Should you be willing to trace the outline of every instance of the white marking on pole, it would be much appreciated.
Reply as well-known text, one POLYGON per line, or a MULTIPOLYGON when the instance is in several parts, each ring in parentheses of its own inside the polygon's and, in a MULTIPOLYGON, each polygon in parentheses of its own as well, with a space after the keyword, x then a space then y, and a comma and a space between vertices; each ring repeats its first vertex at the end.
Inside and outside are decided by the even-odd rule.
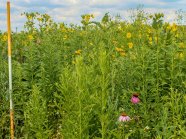
POLYGON ((8 60, 9 70, 9 88, 10 102, 10 108, 12 111, 13 107, 12 96, 12 63, 11 56, 8 56, 8 60))

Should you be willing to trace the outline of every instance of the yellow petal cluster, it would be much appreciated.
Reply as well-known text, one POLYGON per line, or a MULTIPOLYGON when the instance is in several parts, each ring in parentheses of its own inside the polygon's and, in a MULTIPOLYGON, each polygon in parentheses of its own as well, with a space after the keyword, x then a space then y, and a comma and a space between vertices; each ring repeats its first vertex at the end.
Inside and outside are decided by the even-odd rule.
POLYGON ((132 36, 130 32, 128 32, 126 36, 129 40, 132 36))
POLYGON ((77 55, 80 55, 82 51, 83 50, 78 49, 80 50, 75 51, 76 56, 77 55))
POLYGON ((130 49, 133 48, 133 44, 134 43, 130 42, 129 41, 128 46, 130 49))

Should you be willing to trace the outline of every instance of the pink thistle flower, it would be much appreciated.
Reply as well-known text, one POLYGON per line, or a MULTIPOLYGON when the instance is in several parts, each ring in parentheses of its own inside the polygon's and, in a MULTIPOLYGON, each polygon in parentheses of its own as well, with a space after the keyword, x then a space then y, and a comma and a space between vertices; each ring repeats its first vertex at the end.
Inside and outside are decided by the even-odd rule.
POLYGON ((120 121, 118 122, 123 122, 130 121, 132 119, 124 113, 122 113, 118 120, 120 121))
POLYGON ((131 102, 134 104, 138 104, 140 101, 139 96, 138 98, 139 94, 135 93, 132 95, 131 102))

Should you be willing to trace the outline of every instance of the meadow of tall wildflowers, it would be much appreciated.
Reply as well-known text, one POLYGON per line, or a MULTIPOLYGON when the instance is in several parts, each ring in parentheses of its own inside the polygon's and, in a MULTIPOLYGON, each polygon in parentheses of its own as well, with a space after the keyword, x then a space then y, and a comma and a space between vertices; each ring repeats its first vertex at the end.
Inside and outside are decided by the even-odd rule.
MULTIPOLYGON (((133 22, 124 21, 112 18, 106 13, 100 22, 94 21, 94 15, 90 14, 83 15, 81 25, 67 25, 63 23, 55 23, 49 15, 36 13, 24 13, 27 19, 24 31, 16 32, 12 32, 12 38, 13 48, 12 52, 13 64, 13 95, 15 111, 15 138, 42 139, 95 139, 99 138, 104 139, 156 139, 163 138, 182 139, 186 138, 186 47, 186 25, 165 23, 163 14, 159 14, 149 15, 139 11, 134 17, 133 22)), ((7 89, 8 84, 7 63, 7 32, 0 32, 0 96, 0 139, 9 138, 9 109, 7 89)))

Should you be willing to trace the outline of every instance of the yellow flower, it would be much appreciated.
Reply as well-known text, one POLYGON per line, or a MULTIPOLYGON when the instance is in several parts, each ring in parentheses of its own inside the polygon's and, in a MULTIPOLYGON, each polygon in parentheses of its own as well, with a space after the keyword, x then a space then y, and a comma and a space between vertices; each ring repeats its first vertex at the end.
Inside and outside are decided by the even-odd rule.
POLYGON ((68 37, 66 34, 63 38, 63 40, 66 40, 68 37))
POLYGON ((85 22, 88 23, 91 17, 90 15, 86 15, 85 18, 85 22))
POLYGON ((173 32, 177 31, 177 26, 174 22, 172 26, 172 30, 173 32))
POLYGON ((180 53, 179 54, 179 58, 182 59, 184 58, 184 53, 182 52, 180 53))
POLYGON ((149 34, 153 32, 151 29, 148 29, 148 32, 149 34))
POLYGON ((152 37, 149 37, 149 44, 153 45, 152 44, 152 37))
POLYGON ((152 41, 152 37, 149 37, 149 41, 151 42, 152 41))
POLYGON ((67 30, 67 31, 73 33, 74 31, 75 30, 70 28, 68 29, 67 30))
POLYGON ((8 39, 7 35, 5 33, 2 38, 2 41, 6 42, 8 39))
POLYGON ((158 41, 158 37, 156 37, 154 38, 157 43, 158 41))
POLYGON ((80 50, 75 51, 76 56, 77 55, 80 55, 82 50, 78 49, 80 50))
POLYGON ((125 51, 121 48, 116 47, 115 50, 118 52, 123 52, 125 51))
POLYGON ((40 23, 42 20, 42 18, 37 18, 37 19, 40 23))
POLYGON ((129 45, 128 46, 130 49, 133 48, 133 43, 131 42, 127 44, 129 45))
POLYGON ((125 55, 126 57, 126 53, 124 52, 120 52, 120 55, 124 57, 125 55))
POLYGON ((64 33, 68 31, 68 30, 65 26, 64 24, 60 24, 60 28, 63 33, 64 31, 64 33))
POLYGON ((64 34, 65 32, 66 34, 67 30, 66 28, 62 28, 61 30, 64 34))
POLYGON ((28 20, 32 20, 34 18, 30 15, 28 15, 27 18, 28 20))
POLYGON ((28 34, 28 39, 31 41, 35 38, 30 34, 29 36, 28 34))
POLYGON ((128 32, 126 36, 129 40, 132 36, 130 32, 128 32))

